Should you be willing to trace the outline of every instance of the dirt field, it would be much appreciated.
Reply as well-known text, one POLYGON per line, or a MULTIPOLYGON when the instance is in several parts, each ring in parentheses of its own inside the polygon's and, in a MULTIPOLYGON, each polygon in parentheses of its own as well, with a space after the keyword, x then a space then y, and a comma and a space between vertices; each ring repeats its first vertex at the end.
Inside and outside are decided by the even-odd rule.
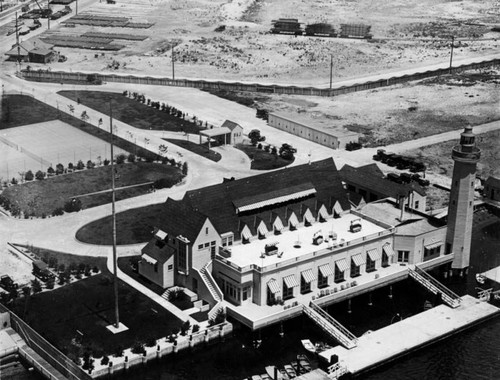
MULTIPOLYGON (((468 0, 464 1, 426 0, 418 2, 407 0, 360 0, 356 1, 304 0, 187 0, 158 1, 142 0, 121 0, 116 4, 95 3, 91 8, 79 13, 103 16, 127 16, 133 22, 149 22, 155 24, 150 29, 140 29, 140 34, 148 34, 150 39, 129 43, 121 52, 100 54, 102 52, 61 48, 61 53, 68 57, 68 62, 52 64, 52 68, 78 68, 90 70, 116 70, 123 72, 171 75, 171 48, 175 45, 176 76, 214 79, 255 80, 284 83, 328 84, 330 60, 333 56, 333 72, 336 79, 377 73, 395 69, 446 61, 449 55, 451 35, 456 36, 454 58, 475 56, 490 53, 496 48, 496 33, 490 32, 490 26, 497 21, 498 5, 495 0, 468 0), (299 37, 270 34, 271 20, 281 17, 297 18, 304 23, 327 21, 338 30, 340 23, 363 23, 372 25, 373 41, 335 38, 299 37), (215 29, 222 26, 222 31, 216 33, 215 29)), ((70 34, 82 34, 87 32, 130 33, 130 28, 109 28, 77 25, 70 34)), ((61 31, 70 29, 61 26, 61 31)))

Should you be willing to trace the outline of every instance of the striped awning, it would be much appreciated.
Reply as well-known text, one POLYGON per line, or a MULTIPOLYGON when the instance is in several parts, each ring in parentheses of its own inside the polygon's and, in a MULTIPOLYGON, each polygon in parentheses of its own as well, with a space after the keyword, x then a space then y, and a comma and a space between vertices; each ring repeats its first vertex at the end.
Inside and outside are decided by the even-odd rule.
POLYGON ((319 209, 318 213, 320 217, 324 220, 326 220, 328 217, 328 213, 325 207, 323 206, 319 209))
POLYGON ((356 266, 362 266, 360 265, 365 264, 365 260, 362 254, 357 254, 350 257, 356 266))
POLYGON ((283 280, 285 284, 288 288, 292 288, 297 286, 299 285, 296 279, 295 275, 290 275, 288 276, 283 278, 283 280))
POLYGON ((336 201, 334 205, 333 210, 335 213, 340 215, 343 211, 343 210, 338 201, 336 201))
POLYGON ((304 221, 310 223, 314 222, 314 217, 310 209, 307 209, 304 215, 304 221))
POLYGON ((293 213, 290 215, 289 222, 290 226, 295 227, 297 227, 299 223, 299 221, 295 213, 293 213))
POLYGON ((311 183, 288 188, 280 191, 266 194, 260 194, 257 196, 250 197, 233 202, 236 208, 236 212, 240 213, 261 208, 278 204, 311 196, 316 193, 316 190, 311 183), (279 193, 284 193, 280 197, 279 193))
POLYGON ((278 283, 275 279, 271 279, 267 284, 268 287, 271 292, 276 295, 280 293, 280 287, 278 283))
POLYGON ((262 221, 261 221, 257 229, 258 233, 262 235, 266 235, 268 232, 268 230, 264 222, 262 221))
POLYGON ((378 248, 376 248, 374 249, 368 250, 367 253, 371 260, 374 261, 379 260, 381 258, 381 254, 378 248))
POLYGON ((432 237, 434 238, 426 239, 424 246, 427 249, 432 249, 437 247, 443 245, 443 242, 437 237, 432 237))
POLYGON ((152 265, 155 265, 157 262, 157 260, 146 254, 143 254, 142 257, 143 260, 152 265))
POLYGON ((252 236, 250 231, 248 227, 248 226, 245 225, 241 232, 242 239, 244 239, 249 240, 251 237, 252 236))
POLYGON ((346 259, 342 259, 335 261, 335 264, 339 271, 343 272, 347 270, 349 267, 346 259))
POLYGON ((166 236, 167 238, 167 233, 161 230, 158 230, 155 235, 155 237, 161 240, 165 240, 166 236))
POLYGON ((383 249, 384 253, 389 257, 391 257, 395 255, 395 253, 390 243, 386 243, 385 245, 384 243, 383 249))
POLYGON ((333 275, 334 273, 332 270, 331 266, 328 264, 324 264, 326 265, 323 265, 318 268, 320 272, 323 277, 327 277, 333 275))
POLYGON ((312 269, 311 269, 301 272, 301 275, 304 280, 306 283, 310 283, 316 279, 315 275, 313 273, 312 269))
POLYGON ((284 228, 284 226, 280 218, 278 217, 277 216, 273 224, 274 231, 275 230, 281 232, 284 228))

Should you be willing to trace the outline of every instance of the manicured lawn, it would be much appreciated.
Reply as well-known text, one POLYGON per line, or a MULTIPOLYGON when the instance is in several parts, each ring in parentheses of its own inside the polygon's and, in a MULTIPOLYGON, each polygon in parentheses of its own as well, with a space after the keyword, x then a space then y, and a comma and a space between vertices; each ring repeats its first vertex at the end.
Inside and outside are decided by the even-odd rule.
POLYGON ((251 169, 258 170, 267 170, 276 169, 284 167, 293 163, 294 159, 290 160, 286 160, 277 155, 274 155, 251 145, 239 144, 235 147, 246 153, 252 161, 251 164, 251 169))
POLYGON ((18 299, 14 306, 14 311, 43 336, 63 352, 68 353, 73 338, 78 336, 77 330, 83 333, 82 341, 83 349, 92 351, 98 356, 102 354, 113 354, 118 347, 127 348, 132 346, 136 341, 145 342, 152 339, 158 339, 166 336, 176 329, 181 327, 182 322, 157 304, 128 285, 119 280, 119 301, 120 321, 130 329, 118 334, 112 334, 105 327, 115 322, 114 311, 113 282, 111 274, 107 273, 94 276, 49 292, 32 295, 27 304, 24 299, 18 299))
MULTIPOLYGON (((111 189, 111 166, 103 166, 95 168, 51 177, 40 181, 36 180, 7 188, 2 195, 9 200, 11 204, 18 204, 21 210, 35 216, 50 215, 57 207, 63 207, 65 203, 74 197, 86 194, 111 189)), ((116 172, 115 187, 119 187, 152 182, 161 179, 165 179, 168 188, 182 179, 181 171, 176 167, 164 164, 140 162, 115 165, 116 172)), ((111 202, 111 193, 106 193, 80 197, 84 209, 111 202)), ((133 197, 150 191, 151 184, 129 188, 117 191, 116 196, 117 200, 133 197)))
MULTIPOLYGON (((122 212, 116 214, 117 224, 117 244, 121 245, 130 244, 145 243, 149 241, 153 235, 152 231, 156 226, 156 221, 159 214, 163 208, 163 203, 132 209, 122 212)), ((80 241, 91 244, 112 245, 112 217, 108 216, 83 226, 76 234, 76 238, 80 241)))
POLYGON ((196 143, 190 141, 178 139, 165 139, 165 140, 192 152, 199 155, 211 160, 217 162, 221 159, 221 155, 213 150, 208 150, 207 145, 200 145, 196 143))
POLYGON ((109 103, 112 99, 113 111, 113 117, 123 122, 131 125, 137 128, 144 129, 160 130, 180 132, 186 132, 195 134, 199 133, 200 128, 190 121, 179 118, 146 105, 140 102, 127 97, 119 93, 95 91, 58 91, 59 94, 75 101, 79 98, 81 104, 96 110, 109 116, 109 103))

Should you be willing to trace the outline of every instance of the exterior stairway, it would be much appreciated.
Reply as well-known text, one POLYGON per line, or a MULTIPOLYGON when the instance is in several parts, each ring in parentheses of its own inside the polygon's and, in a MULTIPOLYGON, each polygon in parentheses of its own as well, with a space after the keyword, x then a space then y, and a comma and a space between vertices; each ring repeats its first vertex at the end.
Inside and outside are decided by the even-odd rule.
POLYGON ((223 300, 223 296, 222 292, 212 276, 209 269, 211 262, 208 262, 199 272, 204 283, 207 288, 215 301, 216 301, 216 305, 208 312, 208 316, 209 320, 215 320, 216 316, 221 312, 224 312, 223 300))
POLYGON ((342 345, 348 349, 351 349, 357 346, 357 338, 349 331, 320 307, 311 301, 309 306, 303 305, 303 309, 304 313, 308 316, 320 327, 327 333, 332 337, 339 341, 342 345))
POLYGON ((414 279, 422 285, 427 289, 434 294, 440 293, 442 299, 444 303, 453 308, 459 307, 461 303, 461 298, 456 294, 423 270, 415 266, 415 270, 408 268, 409 276, 414 279))

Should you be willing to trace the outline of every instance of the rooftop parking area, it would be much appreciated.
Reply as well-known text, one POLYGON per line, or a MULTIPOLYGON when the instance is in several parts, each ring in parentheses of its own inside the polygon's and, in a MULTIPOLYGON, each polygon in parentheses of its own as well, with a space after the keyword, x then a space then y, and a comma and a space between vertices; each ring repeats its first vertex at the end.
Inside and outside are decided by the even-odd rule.
POLYGON ((254 264, 258 266, 264 267, 281 263, 291 259, 296 259, 303 256, 327 249, 344 246, 351 244, 357 240, 362 240, 372 235, 378 236, 387 229, 365 219, 360 219, 357 215, 351 214, 346 214, 338 218, 329 218, 324 223, 317 222, 308 227, 300 226, 297 230, 293 231, 287 230, 278 235, 269 234, 265 239, 254 240, 247 244, 240 244, 231 247, 231 256, 227 260, 239 267, 243 267, 254 264), (357 232, 350 232, 351 221, 352 222, 361 224, 361 229, 357 232), (265 254, 266 249, 266 245, 274 245, 277 249, 272 253, 265 254), (323 236, 323 241, 319 240, 317 244, 313 244, 313 240, 319 236, 323 236), (336 239, 331 238, 336 235, 336 239))

